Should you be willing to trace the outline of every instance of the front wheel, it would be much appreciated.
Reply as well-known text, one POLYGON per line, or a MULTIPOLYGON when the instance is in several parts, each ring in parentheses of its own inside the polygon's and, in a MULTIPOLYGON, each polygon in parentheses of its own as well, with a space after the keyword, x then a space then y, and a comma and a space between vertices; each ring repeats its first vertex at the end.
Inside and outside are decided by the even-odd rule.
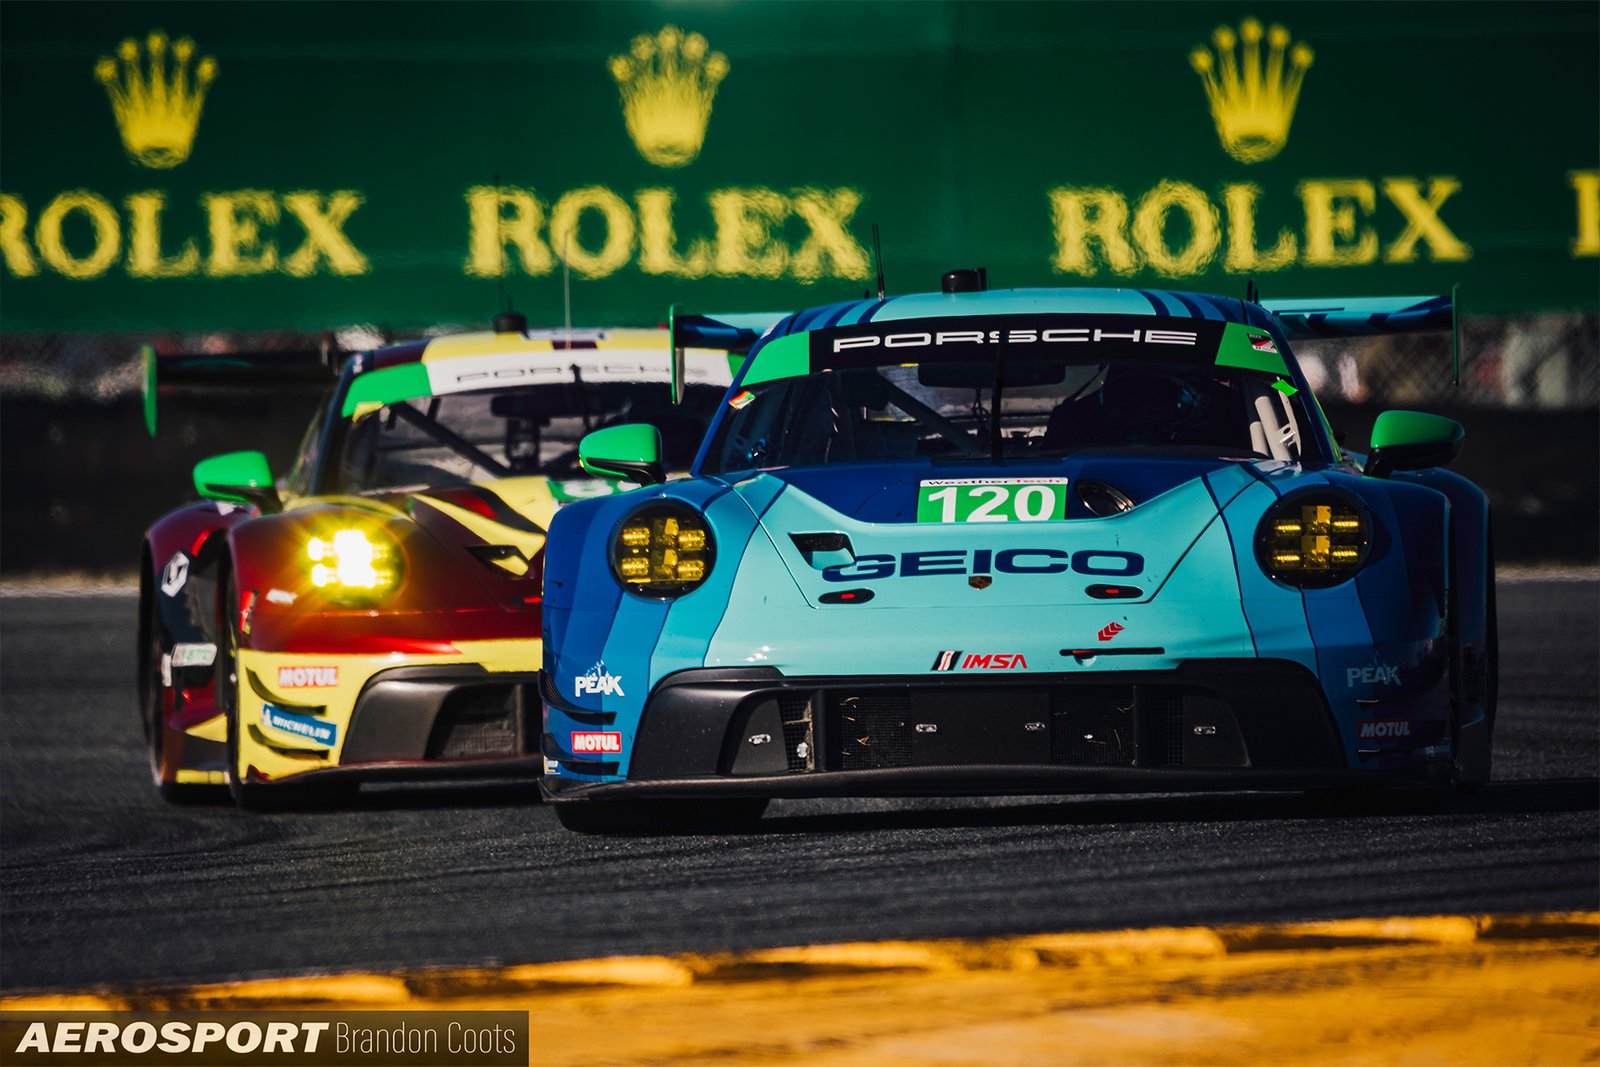
POLYGON ((146 562, 141 580, 140 613, 138 636, 138 682, 141 720, 153 782, 160 796, 169 803, 188 804, 215 799, 219 793, 212 786, 181 784, 174 780, 175 769, 168 769, 166 694, 161 667, 164 654, 159 607, 146 562))
POLYGON ((750 828, 759 821, 769 802, 767 798, 735 798, 716 800, 669 800, 577 801, 553 804, 558 820, 566 830, 589 834, 641 834, 695 831, 723 832, 750 828))

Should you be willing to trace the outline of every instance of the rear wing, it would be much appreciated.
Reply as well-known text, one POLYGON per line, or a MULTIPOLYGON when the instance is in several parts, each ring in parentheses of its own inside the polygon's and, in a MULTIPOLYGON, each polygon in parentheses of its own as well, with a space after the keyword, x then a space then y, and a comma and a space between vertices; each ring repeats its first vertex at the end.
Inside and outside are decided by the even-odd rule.
POLYGON ((789 312, 689 314, 683 312, 680 305, 673 305, 669 312, 668 326, 672 351, 672 403, 681 403, 684 394, 685 354, 688 348, 714 349, 740 355, 746 354, 767 330, 787 316, 789 312))
POLYGON ((320 385, 333 382, 347 353, 340 351, 329 338, 317 349, 242 352, 158 354, 152 344, 143 344, 139 350, 142 364, 141 393, 146 430, 153 439, 157 433, 158 397, 190 389, 259 389, 263 387, 320 385))
POLYGON ((1459 386, 1460 368, 1460 315, 1459 288, 1457 284, 1447 296, 1261 300, 1259 305, 1278 319, 1286 336, 1293 340, 1321 339, 1417 332, 1450 332, 1452 337, 1452 383, 1459 386))

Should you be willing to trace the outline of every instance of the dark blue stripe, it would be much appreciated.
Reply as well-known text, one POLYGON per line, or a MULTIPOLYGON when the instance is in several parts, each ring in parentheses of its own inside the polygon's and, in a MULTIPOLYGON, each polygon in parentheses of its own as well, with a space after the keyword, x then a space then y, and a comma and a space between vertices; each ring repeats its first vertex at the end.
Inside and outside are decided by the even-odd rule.
POLYGON ((1174 291, 1167 294, 1185 307, 1190 313, 1191 317, 1198 319, 1204 319, 1209 318, 1195 302, 1186 294, 1174 291))
POLYGON ((835 326, 848 312, 859 306, 859 301, 839 305, 836 312, 826 318, 826 320, 814 328, 823 328, 835 326))
POLYGON ((859 322, 864 323, 872 321, 875 315, 888 303, 895 298, 886 298, 875 302, 860 318, 859 322))
POLYGON ((1203 300, 1216 310, 1222 320, 1228 322, 1243 322, 1241 315, 1243 307, 1243 301, 1219 297, 1207 294, 1196 294, 1199 299, 1203 300))
POLYGON ((1140 295, 1144 296, 1154 309, 1157 315, 1168 317, 1170 313, 1164 303, 1155 294, 1150 291, 1140 289, 1136 290, 1140 295))

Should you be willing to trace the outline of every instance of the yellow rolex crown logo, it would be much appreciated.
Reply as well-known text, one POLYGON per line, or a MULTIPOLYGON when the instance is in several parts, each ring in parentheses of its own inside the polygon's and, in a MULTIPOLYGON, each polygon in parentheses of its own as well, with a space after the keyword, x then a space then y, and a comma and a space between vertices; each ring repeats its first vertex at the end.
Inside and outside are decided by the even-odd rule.
POLYGON ((695 159, 701 150, 717 87, 731 68, 723 53, 708 51, 707 39, 699 33, 685 34, 670 24, 654 35, 643 34, 633 38, 629 54, 610 58, 610 71, 619 87, 627 130, 638 151, 650 162, 665 167, 682 167, 695 159))
POLYGON ((142 66, 139 42, 131 38, 122 41, 116 57, 101 57, 95 67, 95 77, 105 86, 125 149, 135 161, 150 168, 165 169, 177 166, 189 157, 207 90, 218 73, 215 58, 203 57, 190 73, 196 47, 194 41, 185 37, 171 44, 163 30, 152 31, 144 41, 147 60, 142 66))
POLYGON ((1203 45, 1193 48, 1189 60, 1205 86, 1217 132, 1226 152, 1242 163, 1256 163, 1275 157, 1286 144, 1300 89, 1315 54, 1305 42, 1296 42, 1290 50, 1291 33, 1282 25, 1273 25, 1264 35, 1261 21, 1249 17, 1241 21, 1237 35, 1229 26, 1218 27, 1211 36, 1216 56, 1203 45), (1262 56, 1262 36, 1266 36, 1266 57, 1262 56))

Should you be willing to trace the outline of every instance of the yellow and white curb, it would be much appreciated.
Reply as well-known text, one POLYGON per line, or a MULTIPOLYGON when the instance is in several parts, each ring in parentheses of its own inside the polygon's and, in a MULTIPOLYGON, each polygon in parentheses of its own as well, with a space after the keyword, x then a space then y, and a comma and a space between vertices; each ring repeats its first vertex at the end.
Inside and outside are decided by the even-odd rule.
POLYGON ((113 1010, 164 1011, 279 1009, 527 1010, 532 1014, 532 1063, 625 1064, 703 1062, 825 1065, 1160 1064, 1574 1064, 1600 1061, 1600 912, 1499 916, 1444 916, 1035 935, 990 939, 834 944, 725 953, 622 957, 538 964, 279 978, 192 986, 46 993, 0 998, 8 1011, 113 1010))

